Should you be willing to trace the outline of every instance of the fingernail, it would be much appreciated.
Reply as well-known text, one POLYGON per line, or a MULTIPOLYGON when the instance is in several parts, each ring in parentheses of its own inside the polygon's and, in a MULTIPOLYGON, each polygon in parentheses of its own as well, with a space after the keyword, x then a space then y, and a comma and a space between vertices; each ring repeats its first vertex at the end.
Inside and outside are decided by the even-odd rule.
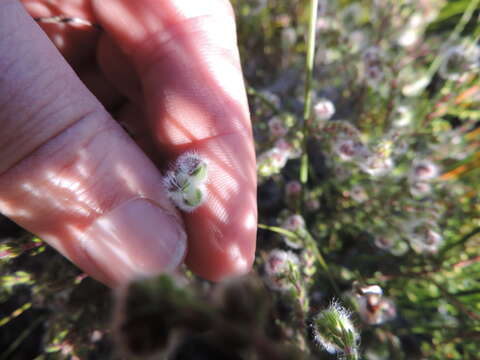
POLYGON ((170 272, 177 268, 183 261, 186 250, 187 238, 182 226, 176 217, 168 213, 153 202, 139 197, 124 203, 97 219, 86 231, 82 244, 87 256, 99 273, 99 279, 112 285, 119 285, 136 277, 152 275, 164 272, 170 272))

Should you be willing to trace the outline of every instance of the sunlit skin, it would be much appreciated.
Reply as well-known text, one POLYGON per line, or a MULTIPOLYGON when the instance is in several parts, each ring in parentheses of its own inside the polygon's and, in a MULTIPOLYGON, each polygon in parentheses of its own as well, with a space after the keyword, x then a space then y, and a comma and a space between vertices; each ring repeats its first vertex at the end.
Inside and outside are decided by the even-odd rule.
POLYGON ((236 41, 234 15, 228 0, 90 0, 22 0, 5 0, 0 3, 0 155, 0 211, 22 226, 44 239, 93 277, 111 286, 117 286, 136 276, 174 270, 184 260, 193 271, 212 281, 249 271, 254 258, 257 216, 255 158, 248 108, 236 41), (205 203, 192 213, 179 213, 169 201, 162 186, 162 173, 171 161, 186 151, 195 151, 209 161, 208 197, 205 203), (41 18, 65 14, 83 19, 100 26, 37 23, 31 18, 41 18), (118 122, 129 131, 133 139, 127 135, 118 122))

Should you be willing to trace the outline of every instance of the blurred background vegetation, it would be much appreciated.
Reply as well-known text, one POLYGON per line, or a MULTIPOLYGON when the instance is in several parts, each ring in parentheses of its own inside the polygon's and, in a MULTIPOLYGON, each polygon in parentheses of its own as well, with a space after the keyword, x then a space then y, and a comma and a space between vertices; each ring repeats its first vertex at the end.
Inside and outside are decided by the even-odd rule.
POLYGON ((480 348, 480 97, 478 40, 480 35, 480 0, 411 0, 319 1, 314 27, 316 38, 313 78, 309 79, 304 58, 310 44, 307 39, 311 2, 296 0, 232 0, 237 16, 238 38, 251 109, 258 160, 259 186, 258 190, 259 224, 257 259, 253 277, 234 284, 215 285, 196 278, 186 270, 178 282, 163 278, 132 286, 115 301, 109 290, 85 275, 41 241, 2 217, 0 223, 0 359, 108 359, 146 357, 182 359, 333 359, 338 357, 323 350, 315 325, 316 316, 335 299, 348 309, 360 337, 359 352, 361 359, 478 359, 480 348), (306 81, 311 87, 312 103, 306 117, 305 96, 306 81), (115 331, 124 344, 121 356, 113 340, 115 331), (122 312, 112 327, 113 307, 122 312))

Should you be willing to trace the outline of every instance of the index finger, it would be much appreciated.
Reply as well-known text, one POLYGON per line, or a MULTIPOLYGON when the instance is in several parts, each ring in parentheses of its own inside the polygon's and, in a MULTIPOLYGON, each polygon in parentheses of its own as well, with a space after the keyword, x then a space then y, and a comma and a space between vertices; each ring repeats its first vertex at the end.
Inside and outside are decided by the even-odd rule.
POLYGON ((144 105, 154 138, 160 149, 169 154, 172 159, 184 152, 194 150, 209 161, 208 197, 206 203, 192 213, 184 214, 189 240, 189 252, 186 260, 191 269, 207 279, 218 280, 231 275, 249 271, 254 258, 257 216, 256 205, 256 186, 255 157, 247 102, 236 41, 234 17, 230 4, 225 0, 192 1, 188 0, 143 0, 134 2, 126 0, 99 0, 93 2, 96 14, 101 24, 130 60, 140 78, 145 99, 144 105))

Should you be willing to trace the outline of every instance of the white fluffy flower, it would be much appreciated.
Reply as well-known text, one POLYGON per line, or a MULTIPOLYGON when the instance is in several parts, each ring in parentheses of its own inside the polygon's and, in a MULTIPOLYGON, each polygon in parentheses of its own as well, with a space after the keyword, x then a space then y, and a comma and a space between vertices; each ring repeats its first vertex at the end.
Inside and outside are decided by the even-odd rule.
POLYGON ((430 83, 430 79, 431 78, 426 75, 425 76, 421 76, 409 83, 403 86, 402 91, 403 95, 407 97, 414 97, 420 95, 430 83))
POLYGON ((432 254, 437 252, 439 248, 443 241, 443 237, 437 230, 438 226, 434 222, 427 220, 414 220, 414 221, 406 225, 406 229, 408 236, 410 244, 414 251, 418 253, 428 253, 432 254))
POLYGON ((368 156, 365 160, 358 163, 358 164, 362 170, 372 176, 382 176, 386 175, 391 172, 394 166, 394 161, 389 157, 385 157, 377 154, 373 154, 368 156))
POLYGON ((329 100, 327 99, 320 99, 314 106, 314 112, 317 120, 322 121, 326 121, 328 120, 334 115, 335 111, 335 107, 333 103, 329 100))
POLYGON ((410 173, 410 178, 414 181, 423 181, 430 180, 438 176, 439 170, 437 166, 432 162, 428 160, 415 160, 412 165, 410 173))

